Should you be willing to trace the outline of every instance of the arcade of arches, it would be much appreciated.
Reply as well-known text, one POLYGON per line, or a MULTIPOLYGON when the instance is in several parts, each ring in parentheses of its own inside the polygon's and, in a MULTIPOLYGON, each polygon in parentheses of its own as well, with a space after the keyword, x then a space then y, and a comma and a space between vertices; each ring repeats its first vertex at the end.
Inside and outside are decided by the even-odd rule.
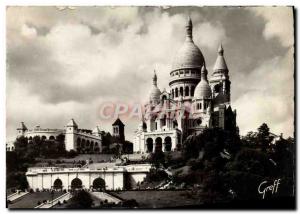
POLYGON ((161 137, 157 137, 155 140, 155 141, 151 138, 147 138, 146 143, 146 149, 147 153, 162 151, 166 151, 167 152, 171 151, 172 147, 172 141, 171 137, 168 136, 164 138, 164 142, 163 139, 161 137))
MULTIPOLYGON (((96 190, 100 191, 105 190, 106 185, 105 180, 100 177, 94 179, 92 186, 93 189, 96 190)), ((71 189, 81 189, 85 186, 82 185, 82 180, 78 178, 74 178, 71 182, 71 189)), ((54 182, 53 185, 53 189, 63 189, 63 184, 61 180, 62 179, 57 178, 54 182)))
POLYGON ((81 153, 99 153, 100 151, 100 145, 99 147, 100 142, 92 141, 93 140, 88 140, 81 138, 77 138, 77 151, 81 153))

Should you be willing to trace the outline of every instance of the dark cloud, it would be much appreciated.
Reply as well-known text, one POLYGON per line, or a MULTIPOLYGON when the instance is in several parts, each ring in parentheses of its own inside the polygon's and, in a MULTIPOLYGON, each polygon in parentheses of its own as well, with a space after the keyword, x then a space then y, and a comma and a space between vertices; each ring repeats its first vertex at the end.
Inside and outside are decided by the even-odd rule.
MULTIPOLYGON (((208 24, 216 33, 225 32, 215 38, 221 38, 225 49, 225 57, 230 70, 230 76, 232 83, 232 102, 240 101, 246 93, 251 93, 257 89, 246 86, 256 79, 254 75, 260 75, 257 69, 273 59, 284 59, 290 48, 285 45, 279 37, 266 38, 265 33, 269 20, 247 8, 239 7, 172 7, 168 8, 156 7, 125 7, 121 8, 97 7, 77 7, 73 10, 68 9, 60 10, 55 7, 9 7, 7 11, 7 59, 8 69, 7 73, 8 95, 11 93, 10 82, 16 82, 22 84, 23 90, 32 96, 38 97, 42 105, 50 106, 73 102, 88 106, 92 102, 100 97, 104 100, 139 101, 146 99, 151 83, 152 70, 158 65, 162 70, 158 70, 160 89, 167 88, 169 70, 172 63, 172 57, 180 46, 184 39, 184 21, 189 14, 192 18, 196 30, 204 23, 208 24)), ((217 56, 216 50, 219 44, 205 45, 205 41, 201 41, 203 35, 212 32, 199 32, 194 35, 194 41, 200 41, 202 45, 198 44, 204 55, 208 67, 212 68, 217 56)), ((270 85, 268 93, 274 96, 280 96, 277 92, 273 92, 271 75, 266 75, 269 79, 263 84, 270 85)), ((284 116, 280 115, 274 121, 279 123, 284 120, 284 116)), ((7 99, 15 99, 10 95, 7 99)))

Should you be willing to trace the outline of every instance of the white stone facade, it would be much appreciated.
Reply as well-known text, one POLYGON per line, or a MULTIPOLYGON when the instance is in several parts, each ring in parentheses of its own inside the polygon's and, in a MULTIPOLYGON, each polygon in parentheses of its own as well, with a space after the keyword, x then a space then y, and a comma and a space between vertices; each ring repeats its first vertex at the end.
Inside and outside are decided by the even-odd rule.
POLYGON ((192 31, 193 27, 191 19, 189 19, 186 26, 186 38, 182 46, 177 53, 173 61, 169 84, 170 88, 169 92, 165 90, 161 92, 157 84, 157 76, 155 71, 153 79, 153 86, 150 95, 149 101, 145 106, 145 110, 143 119, 136 132, 134 143, 134 152, 153 152, 157 150, 166 151, 172 151, 181 147, 183 139, 192 134, 200 134, 205 128, 218 127, 225 129, 234 129, 236 125, 236 112, 231 110, 230 103, 230 83, 227 66, 223 55, 224 51, 222 45, 220 45, 216 62, 210 79, 207 78, 208 73, 203 55, 199 48, 194 44, 193 40, 192 31), (226 122, 229 120, 233 122, 226 122))
POLYGON ((137 165, 117 166, 114 167, 97 169, 81 168, 69 168, 47 167, 42 168, 38 167, 29 168, 26 174, 27 179, 30 188, 34 190, 39 189, 39 190, 46 189, 52 189, 55 187, 55 183, 59 180, 61 182, 61 186, 59 188, 68 190, 72 189, 72 183, 75 179, 79 179, 81 183, 81 188, 86 189, 92 189, 95 179, 100 178, 105 181, 105 185, 107 190, 111 190, 124 189, 125 183, 125 179, 129 179, 130 185, 134 187, 137 183, 141 183, 145 178, 147 174, 150 170, 151 166, 150 164, 141 164, 137 165))
POLYGON ((22 121, 20 128, 17 129, 17 135, 18 137, 22 136, 27 137, 29 141, 33 139, 36 135, 44 139, 50 140, 54 140, 60 135, 65 135, 65 146, 67 151, 73 150, 82 153, 102 153, 102 134, 98 126, 93 130, 79 129, 74 119, 71 119, 64 129, 57 129, 41 128, 39 125, 32 129, 28 129, 22 121))

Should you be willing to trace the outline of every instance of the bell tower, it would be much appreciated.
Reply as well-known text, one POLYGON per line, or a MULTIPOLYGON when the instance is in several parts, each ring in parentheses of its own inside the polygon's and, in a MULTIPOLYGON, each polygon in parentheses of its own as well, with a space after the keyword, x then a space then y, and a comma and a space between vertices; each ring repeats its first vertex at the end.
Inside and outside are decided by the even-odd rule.
POLYGON ((212 75, 209 81, 213 94, 214 104, 215 107, 217 107, 221 104, 229 105, 230 103, 230 88, 231 82, 228 75, 229 71, 224 57, 224 50, 222 45, 221 43, 218 49, 218 55, 214 66, 214 70, 212 75))

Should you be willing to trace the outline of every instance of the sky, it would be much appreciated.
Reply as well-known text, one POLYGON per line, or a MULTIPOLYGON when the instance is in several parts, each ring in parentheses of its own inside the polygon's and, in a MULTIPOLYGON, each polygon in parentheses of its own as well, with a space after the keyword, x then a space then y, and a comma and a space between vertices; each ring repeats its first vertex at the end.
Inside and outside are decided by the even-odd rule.
MULTIPOLYGON (((243 136, 249 131, 255 131, 263 122, 267 123, 273 133, 278 134, 283 133, 284 137, 294 136, 294 46, 293 11, 291 7, 95 7, 49 7, 7 7, 7 38, 6 107, 6 132, 8 141, 16 137, 16 129, 22 120, 29 129, 39 125, 44 128, 63 128, 73 117, 80 128, 92 129, 97 125, 104 131, 112 131, 111 125, 116 118, 104 119, 99 112, 102 107, 108 103, 117 103, 126 105, 143 104, 148 100, 152 82, 153 71, 155 68, 158 78, 158 85, 161 90, 168 89, 169 75, 174 56, 185 40, 185 26, 188 15, 193 20, 193 35, 194 41, 204 55, 209 77, 216 59, 218 46, 222 42, 231 82, 231 100, 232 108, 237 110, 237 123, 243 136)), ((119 114, 125 125, 126 139, 133 141, 134 132, 140 122, 137 117, 129 118, 127 114, 119 114)))

